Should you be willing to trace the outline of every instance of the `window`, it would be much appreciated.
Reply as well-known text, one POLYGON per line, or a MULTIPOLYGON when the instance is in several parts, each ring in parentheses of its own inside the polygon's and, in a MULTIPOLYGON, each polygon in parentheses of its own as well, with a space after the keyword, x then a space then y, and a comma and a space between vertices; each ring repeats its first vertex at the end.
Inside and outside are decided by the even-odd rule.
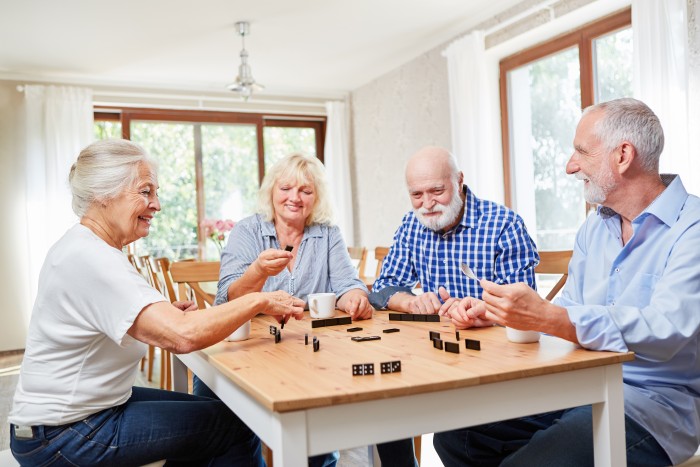
POLYGON ((287 154, 299 152, 322 159, 325 128, 325 117, 266 116, 258 114, 243 114, 195 111, 169 111, 145 109, 119 109, 119 113, 95 112, 95 138, 125 137, 143 146, 145 150, 159 162, 159 195, 163 209, 157 216, 149 236, 139 242, 138 249, 155 257, 165 256, 173 260, 196 257, 208 260, 218 260, 219 254, 214 244, 203 237, 198 227, 204 218, 238 220, 255 212, 259 185, 267 167, 287 154))
POLYGON ((572 152, 572 142, 581 109, 594 103, 632 95, 632 42, 630 10, 628 9, 505 59, 500 63, 502 120, 506 204, 514 208, 524 219, 539 249, 544 250, 572 249, 576 230, 584 220, 586 213, 582 184, 565 173, 565 166, 572 152))

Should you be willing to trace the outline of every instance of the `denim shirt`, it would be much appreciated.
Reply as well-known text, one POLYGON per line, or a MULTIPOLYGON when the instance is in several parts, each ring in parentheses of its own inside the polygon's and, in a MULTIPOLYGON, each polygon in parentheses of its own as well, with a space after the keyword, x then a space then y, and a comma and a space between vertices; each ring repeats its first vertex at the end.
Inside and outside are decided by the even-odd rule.
POLYGON ((625 413, 649 431, 664 449, 675 464, 692 456, 700 442, 700 272, 700 199, 687 193, 679 176, 661 176, 668 187, 632 222, 633 234, 626 245, 622 245, 620 216, 609 208, 601 207, 588 218, 578 233, 569 271, 569 277, 561 296, 555 303, 566 308, 581 345, 587 349, 636 352, 636 360, 623 364, 625 413))
MULTIPOLYGON (((367 288, 359 278, 357 269, 353 265, 338 226, 315 225, 305 227, 303 236, 292 272, 286 267, 278 275, 267 278, 262 290, 266 292, 282 290, 305 301, 308 294, 322 292, 334 292, 338 298, 351 289, 360 289, 367 293, 367 288)), ((229 236, 228 242, 222 253, 220 273, 215 304, 228 302, 228 289, 231 283, 240 278, 247 269, 257 258, 262 251, 272 248, 281 249, 273 222, 264 220, 258 213, 240 221, 235 225, 229 236)))

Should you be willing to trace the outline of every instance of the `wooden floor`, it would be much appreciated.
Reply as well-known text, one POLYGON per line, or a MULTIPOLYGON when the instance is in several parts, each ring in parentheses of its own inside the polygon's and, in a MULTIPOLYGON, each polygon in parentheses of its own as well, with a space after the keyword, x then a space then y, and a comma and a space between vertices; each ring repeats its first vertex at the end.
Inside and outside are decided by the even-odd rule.
MULTIPOLYGON (((0 352, 0 451, 9 449, 9 424, 7 420, 19 374, 19 368, 23 355, 23 351, 15 351, 11 352, 0 352)), ((370 465, 366 447, 343 451, 342 450, 338 467, 361 467, 370 465)), ((145 387, 159 387, 159 381, 160 365, 158 352, 156 352, 152 381, 147 381, 146 372, 139 372, 136 379, 135 385, 145 387)))

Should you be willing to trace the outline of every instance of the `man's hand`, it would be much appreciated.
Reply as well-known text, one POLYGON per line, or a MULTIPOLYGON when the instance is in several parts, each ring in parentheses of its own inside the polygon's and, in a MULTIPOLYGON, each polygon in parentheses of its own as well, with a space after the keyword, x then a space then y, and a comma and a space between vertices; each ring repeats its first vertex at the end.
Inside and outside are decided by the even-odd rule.
POLYGON ((482 301, 472 297, 466 297, 450 308, 447 314, 457 329, 465 329, 475 327, 483 327, 492 326, 493 322, 485 318, 487 311, 485 303, 482 301))
POLYGON ((443 303, 439 310, 438 309, 438 314, 442 316, 449 316, 449 310, 458 305, 460 299, 451 297, 447 291, 445 287, 439 287, 438 292, 441 299, 443 303))
POLYGON ((366 293, 360 289, 351 289, 340 297, 337 303, 337 307, 341 310, 349 314, 353 320, 371 319, 374 309, 369 302, 369 301, 366 293))
POLYGON ((541 298, 536 291, 523 283, 499 285, 483 279, 480 283, 484 290, 482 297, 487 310, 483 315, 487 319, 491 320, 499 324, 521 330, 531 330, 543 332, 565 339, 578 344, 578 339, 575 327, 570 320, 566 309, 541 298))
POLYGON ((398 292, 391 297, 387 305, 390 310, 400 311, 415 314, 433 314, 437 313, 442 305, 437 295, 432 292, 427 292, 417 296, 403 292, 398 292))
POLYGON ((267 277, 274 276, 280 273, 289 263, 293 257, 292 253, 284 250, 276 249, 268 249, 261 252, 251 266, 261 275, 267 277))
POLYGON ((543 299, 531 288, 524 283, 499 285, 487 280, 482 280, 481 284, 484 290, 482 298, 485 303, 487 311, 484 316, 489 319, 499 324, 522 330, 540 330, 543 323, 543 311, 549 303, 543 299))

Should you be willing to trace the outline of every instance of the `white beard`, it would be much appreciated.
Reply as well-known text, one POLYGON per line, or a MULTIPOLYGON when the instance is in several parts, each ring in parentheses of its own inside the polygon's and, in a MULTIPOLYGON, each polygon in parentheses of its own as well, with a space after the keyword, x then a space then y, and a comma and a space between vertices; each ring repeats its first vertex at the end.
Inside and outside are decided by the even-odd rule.
POLYGON ((588 180, 588 183, 584 185, 584 199, 590 204, 602 204, 607 199, 607 195, 615 188, 616 184, 614 180, 612 172, 609 168, 605 167, 595 178, 586 176, 580 172, 575 173, 575 177, 579 180, 588 180))
POLYGON ((461 195, 461 187, 455 184, 454 194, 448 205, 437 204, 431 209, 424 208, 414 209, 415 214, 421 224, 433 231, 438 231, 442 230, 456 222, 464 204, 461 195), (426 214, 440 212, 440 216, 434 216, 426 217, 426 214))

